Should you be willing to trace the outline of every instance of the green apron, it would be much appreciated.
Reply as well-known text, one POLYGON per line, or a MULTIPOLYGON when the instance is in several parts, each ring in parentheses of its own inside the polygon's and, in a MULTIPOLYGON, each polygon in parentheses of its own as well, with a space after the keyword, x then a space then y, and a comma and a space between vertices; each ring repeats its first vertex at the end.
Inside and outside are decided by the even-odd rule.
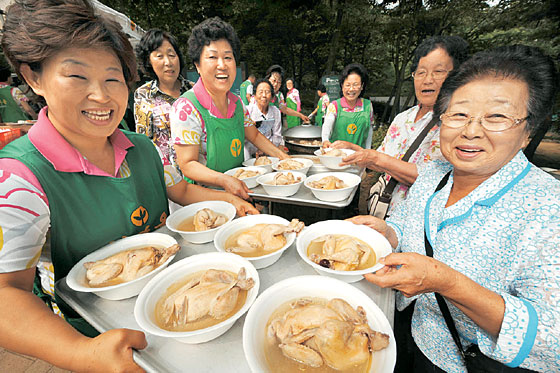
POLYGON ((322 106, 323 97, 320 97, 317 106, 317 112, 315 120, 315 125, 322 126, 323 122, 323 118, 324 114, 322 109, 323 105, 322 106))
MULTIPOLYGON (((162 163, 150 139, 144 135, 123 131, 135 146, 128 149, 126 159, 132 174, 126 178, 118 178, 88 175, 82 172, 57 172, 50 162, 44 158, 30 141, 27 135, 12 142, 0 151, 0 158, 11 158, 19 160, 29 168, 38 179, 47 196, 49 203, 51 225, 50 229, 51 257, 54 268, 55 281, 65 277, 73 266, 85 256, 107 244, 123 237, 151 231, 165 225, 165 221, 169 213, 162 163)), ((68 322, 88 336, 94 330, 55 294, 55 300, 68 322)))
POLYGON ((17 104, 13 98, 11 94, 11 89, 14 87, 8 86, 0 88, 0 114, 2 122, 9 123, 18 122, 18 120, 27 120, 29 119, 25 113, 17 104))
MULTIPOLYGON (((302 120, 298 117, 289 115, 286 118, 288 128, 291 128, 300 125, 301 121, 302 120)), ((297 103, 294 101, 289 97, 287 97, 286 101, 287 107, 295 111, 297 111, 297 103)))
POLYGON ((274 95, 270 103, 278 108, 280 108, 280 92, 279 92, 275 95, 274 95))
POLYGON ((363 99, 363 111, 359 112, 346 112, 342 110, 341 99, 337 99, 337 116, 333 131, 330 138, 331 143, 337 140, 347 141, 359 145, 364 149, 370 126, 371 102, 367 99, 363 99))
POLYGON ((247 90, 248 86, 252 84, 249 80, 245 80, 240 86, 240 95, 241 99, 245 105, 248 105, 249 103, 246 97, 247 95, 247 90))
POLYGON ((241 101, 237 102, 234 114, 231 118, 217 118, 211 115, 208 110, 201 105, 193 91, 189 90, 180 97, 188 98, 201 115, 206 127, 207 139, 207 161, 206 166, 211 169, 220 172, 224 172, 235 167, 240 167, 244 159, 244 147, 245 135, 243 107, 241 101))

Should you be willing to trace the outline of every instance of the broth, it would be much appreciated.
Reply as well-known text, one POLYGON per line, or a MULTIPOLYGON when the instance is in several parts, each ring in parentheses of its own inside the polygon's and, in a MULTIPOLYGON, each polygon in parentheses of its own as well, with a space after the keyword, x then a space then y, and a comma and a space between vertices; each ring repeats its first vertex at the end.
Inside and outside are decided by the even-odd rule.
MULTIPOLYGON (((270 254, 279 250, 266 250, 262 247, 260 247, 251 252, 236 252, 234 253, 243 257, 258 257, 270 254)), ((235 233, 228 237, 225 243, 225 247, 226 249, 237 246, 237 239, 241 234, 250 231, 256 227, 252 227, 250 228, 241 230, 235 233)))
MULTIPOLYGON (((155 319, 156 323, 161 329, 172 331, 192 331, 206 328, 217 324, 231 317, 241 309, 245 303, 247 297, 248 291, 246 290, 239 289, 239 295, 235 306, 232 311, 223 318, 219 319, 216 319, 209 315, 207 315, 199 319, 184 325, 172 326, 167 325, 162 315, 162 311, 165 301, 169 296, 195 277, 203 275, 206 271, 207 270, 200 271, 185 277, 169 286, 162 297, 157 301, 155 309, 155 319)), ((230 271, 225 271, 236 278, 237 274, 230 271)))
MULTIPOLYGON (((350 237, 360 242, 360 244, 367 246, 371 250, 370 256, 366 262, 362 265, 359 265, 355 270, 360 270, 370 268, 374 266, 377 262, 376 255, 375 251, 371 247, 371 246, 366 243, 358 238, 347 235, 339 234, 332 235, 337 239, 345 237, 350 237)), ((311 242, 307 248, 307 256, 309 257, 313 254, 322 255, 323 242, 311 242)))
MULTIPOLYGON (((177 230, 185 232, 194 232, 196 231, 194 225, 194 215, 185 219, 178 224, 177 229, 177 230)), ((227 221, 228 219, 226 215, 213 211, 216 215, 221 216, 227 221)))
MULTIPOLYGON (((270 373, 277 373, 304 372, 321 373, 364 373, 369 372, 372 361, 371 355, 367 362, 347 370, 336 370, 324 364, 320 367, 315 368, 295 361, 286 357, 278 346, 279 342, 277 338, 271 339, 267 337, 268 328, 272 320, 281 316, 291 309, 290 304, 297 299, 293 299, 283 304, 274 311, 267 322, 265 330, 265 335, 264 352, 270 373)), ((314 297, 310 298, 305 298, 311 300, 313 304, 318 304, 327 305, 328 299, 314 297)))

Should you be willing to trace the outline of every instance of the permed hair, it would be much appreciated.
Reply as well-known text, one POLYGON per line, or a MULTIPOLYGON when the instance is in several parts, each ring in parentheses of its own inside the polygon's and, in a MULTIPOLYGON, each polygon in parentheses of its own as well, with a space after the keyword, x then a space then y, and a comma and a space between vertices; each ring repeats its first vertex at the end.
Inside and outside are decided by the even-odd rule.
POLYGON ((143 36, 136 48, 136 53, 139 66, 145 74, 157 80, 157 78, 150 61, 150 57, 151 53, 159 48, 166 39, 169 42, 176 52, 180 65, 180 71, 182 71, 185 65, 184 58, 182 53, 174 36, 168 32, 158 29, 149 29, 143 36))
POLYGON ((327 92, 326 91, 326 88, 324 84, 323 85, 322 83, 318 85, 316 89, 317 90, 323 93, 327 92))
POLYGON ((419 64, 419 60, 438 48, 443 48, 452 59, 453 63, 453 69, 457 69, 468 57, 468 53, 469 45, 464 39, 458 36, 441 36, 434 36, 424 39, 418 46, 415 51, 411 66, 411 72, 415 72, 419 64))
POLYGON ((369 80, 368 72, 364 66, 358 63, 351 63, 344 68, 339 78, 339 83, 341 90, 344 83, 350 74, 354 73, 360 76, 362 84, 362 89, 360 93, 359 97, 363 97, 365 91, 369 80))
POLYGON ((489 77, 518 80, 527 84, 529 95, 527 102, 527 111, 528 115, 526 128, 529 133, 534 133, 550 113, 555 103, 555 98, 559 88, 559 77, 552 59, 544 54, 539 48, 520 45, 514 45, 497 48, 489 51, 480 52, 464 63, 447 78, 443 84, 434 108, 434 114, 438 117, 445 112, 455 91, 471 82, 489 77))
POLYGON ((254 93, 255 95, 257 90, 257 89, 260 84, 267 84, 269 87, 270 88, 272 97, 274 97, 274 89, 272 85, 268 79, 260 79, 255 83, 254 88, 255 86, 254 93))
POLYGON ((71 47, 84 48, 106 48, 114 52, 122 65, 124 77, 128 87, 131 88, 137 78, 136 60, 132 46, 118 24, 95 13, 94 9, 88 0, 17 0, 7 8, 2 39, 2 46, 4 54, 14 68, 19 77, 23 79, 20 70, 22 64, 28 64, 33 71, 40 72, 44 61, 60 51, 71 47))
POLYGON ((279 65, 271 65, 267 70, 265 74, 265 79, 269 79, 272 74, 276 72, 277 73, 281 76, 283 84, 284 82, 284 75, 285 73, 283 68, 279 65))
POLYGON ((203 48, 213 42, 224 39, 228 41, 233 51, 234 57, 236 61, 239 61, 240 45, 239 39, 234 29, 229 23, 225 22, 218 17, 214 17, 205 20, 193 28, 190 36, 188 40, 188 48, 187 52, 190 59, 196 64, 200 63, 200 58, 203 48))

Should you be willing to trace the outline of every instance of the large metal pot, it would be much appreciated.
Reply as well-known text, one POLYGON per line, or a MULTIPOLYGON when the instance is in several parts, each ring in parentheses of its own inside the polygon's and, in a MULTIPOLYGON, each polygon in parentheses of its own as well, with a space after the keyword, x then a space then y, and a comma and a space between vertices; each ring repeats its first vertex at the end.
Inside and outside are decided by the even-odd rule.
POLYGON ((283 134, 286 146, 292 154, 313 154, 315 150, 319 149, 321 145, 321 127, 303 124, 289 129, 283 132, 283 134))

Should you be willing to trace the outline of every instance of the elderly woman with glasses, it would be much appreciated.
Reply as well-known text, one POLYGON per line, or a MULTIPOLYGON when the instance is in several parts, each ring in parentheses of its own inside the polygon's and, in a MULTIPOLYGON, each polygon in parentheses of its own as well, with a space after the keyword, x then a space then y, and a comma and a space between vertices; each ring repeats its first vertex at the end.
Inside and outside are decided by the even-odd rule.
POLYGON ((435 109, 436 115, 441 118, 441 151, 446 160, 430 162, 422 168, 405 201, 401 202, 387 221, 367 216, 353 218, 353 222, 367 225, 386 235, 396 252, 380 260, 386 267, 375 273, 366 275, 367 280, 379 286, 398 289, 397 304, 400 311, 415 301, 411 325, 415 349, 415 371, 467 372, 459 348, 479 354, 485 365, 498 364, 506 371, 511 368, 544 372, 560 371, 560 205, 560 182, 530 163, 522 152, 530 136, 542 123, 554 105, 558 86, 558 76, 553 62, 535 47, 511 46, 477 54, 443 84, 435 109), (454 343, 453 334, 457 336, 458 344, 454 343), (451 316, 445 319, 445 309, 451 316))
POLYGON ((348 145, 343 147, 352 148, 351 144, 355 144, 358 149, 366 148, 370 150, 373 130, 374 118, 371 101, 363 98, 363 93, 367 86, 369 80, 367 70, 360 63, 353 63, 346 66, 343 70, 339 79, 343 97, 330 103, 327 109, 322 128, 322 135, 323 147, 330 147, 333 142, 338 141, 348 145))
POLYGON ((406 197, 407 190, 417 177, 417 167, 426 162, 436 159, 441 159, 441 153, 439 147, 439 127, 433 125, 433 108, 440 90, 441 86, 451 70, 458 68, 467 56, 468 44, 461 38, 457 36, 435 36, 424 40, 417 48, 411 65, 415 93, 418 104, 397 115, 391 124, 381 145, 375 150, 364 150, 351 144, 340 142, 332 144, 336 148, 352 148, 358 152, 344 159, 342 164, 357 164, 384 173, 385 184, 393 177, 398 181, 392 193, 391 201, 387 215, 391 213, 395 206, 406 197), (432 127, 410 157, 407 162, 401 160, 411 145, 415 140, 431 122, 432 127))

